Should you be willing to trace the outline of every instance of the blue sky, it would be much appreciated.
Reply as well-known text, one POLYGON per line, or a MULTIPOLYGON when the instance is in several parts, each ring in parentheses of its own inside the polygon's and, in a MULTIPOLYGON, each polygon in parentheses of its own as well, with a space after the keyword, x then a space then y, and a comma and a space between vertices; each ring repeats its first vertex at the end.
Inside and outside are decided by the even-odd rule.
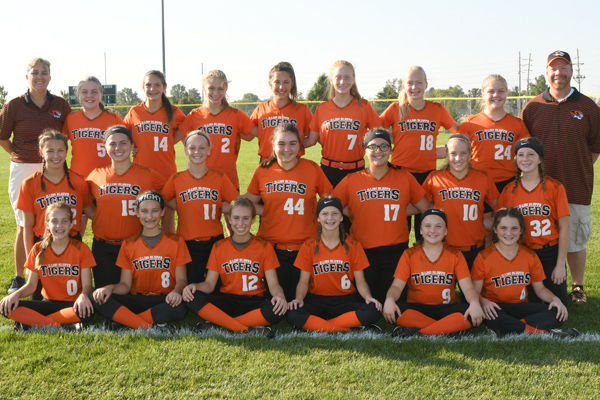
MULTIPOLYGON (((231 100, 240 99, 244 93, 251 92, 264 99, 270 95, 267 83, 269 69, 279 61, 290 61, 295 67, 300 91, 306 94, 320 73, 327 72, 334 60, 345 59, 355 64, 357 84, 364 97, 374 97, 388 79, 402 76, 407 67, 415 64, 423 66, 427 72, 430 87, 442 88, 459 84, 466 90, 479 86, 484 77, 492 73, 501 73, 512 87, 518 85, 518 55, 521 50, 524 88, 527 71, 526 58, 532 53, 531 78, 544 73, 545 58, 550 52, 560 49, 570 52, 574 59, 579 48, 583 74, 582 91, 587 94, 600 94, 600 48, 597 44, 600 1, 579 1, 576 8, 564 1, 370 1, 241 1, 235 0, 223 1, 165 0, 166 68, 168 85, 183 84, 188 88, 201 86, 201 70, 222 69, 231 81, 228 94, 231 100)), ((107 58, 106 73, 109 84, 117 84, 118 88, 131 87, 141 95, 141 81, 145 71, 162 68, 162 44, 160 0, 50 1, 30 0, 5 2, 2 7, 3 20, 2 25, 3 61, 0 67, 0 84, 9 91, 8 98, 16 97, 27 89, 25 77, 27 61, 37 56, 49 59, 52 64, 51 90, 56 93, 87 75, 95 75, 104 82, 104 52, 107 58)))

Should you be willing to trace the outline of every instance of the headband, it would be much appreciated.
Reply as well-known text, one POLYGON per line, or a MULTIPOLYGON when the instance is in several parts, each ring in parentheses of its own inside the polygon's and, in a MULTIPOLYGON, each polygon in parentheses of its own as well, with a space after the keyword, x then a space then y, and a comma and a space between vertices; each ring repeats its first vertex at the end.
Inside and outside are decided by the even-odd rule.
POLYGON ((431 208, 422 213, 421 221, 423 221, 427 216, 431 215, 435 215, 443 219, 447 227, 447 216, 445 212, 439 209, 433 208, 431 208))
POLYGON ((392 141, 389 132, 385 130, 381 129, 374 129, 366 133, 364 138, 364 142, 365 146, 371 141, 377 138, 383 139, 391 145, 392 141))
POLYGON ((518 141, 515 146, 515 156, 521 148, 528 148, 533 149, 543 160, 544 156, 544 147, 542 143, 538 141, 530 139, 525 139, 518 141))
POLYGON ((104 136, 104 141, 106 142, 110 136, 116 133, 120 133, 126 135, 132 144, 134 142, 132 133, 129 129, 122 125, 115 125, 110 127, 105 131, 104 136))
POLYGON ((334 207, 336 208, 341 212, 339 213, 343 213, 343 207, 342 203, 340 199, 336 197, 326 197, 320 199, 317 205, 317 217, 323 209, 327 207, 334 207))
POLYGON ((144 193, 138 197, 138 206, 144 201, 148 200, 152 200, 157 202, 160 204, 161 208, 164 208, 165 204, 163 197, 159 194, 155 192, 149 191, 144 193))

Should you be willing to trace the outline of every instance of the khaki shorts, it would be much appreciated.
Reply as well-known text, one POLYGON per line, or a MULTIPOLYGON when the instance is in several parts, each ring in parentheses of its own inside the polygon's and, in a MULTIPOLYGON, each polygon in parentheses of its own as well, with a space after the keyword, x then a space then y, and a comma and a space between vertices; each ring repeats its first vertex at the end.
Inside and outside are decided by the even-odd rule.
POLYGON ((591 205, 585 205, 573 204, 569 203, 570 217, 570 240, 568 252, 578 252, 585 249, 587 243, 591 236, 591 214, 590 216, 591 205))
POLYGON ((19 194, 21 185, 24 180, 42 168, 42 163, 20 163, 10 162, 10 172, 8 188, 9 197, 15 216, 17 226, 24 227, 24 219, 22 211, 16 209, 19 194))

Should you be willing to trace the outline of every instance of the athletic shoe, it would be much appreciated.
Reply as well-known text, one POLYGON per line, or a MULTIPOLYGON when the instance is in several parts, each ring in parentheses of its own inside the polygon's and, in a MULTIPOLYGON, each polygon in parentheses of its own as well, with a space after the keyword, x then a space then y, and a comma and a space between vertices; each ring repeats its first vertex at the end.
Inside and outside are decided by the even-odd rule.
POLYGON ((61 325, 61 327, 64 331, 71 332, 77 332, 82 330, 83 329, 83 325, 80 323, 75 323, 73 324, 65 324, 61 325))
POLYGON ((257 327, 249 327, 248 329, 248 333, 265 336, 266 337, 270 339, 272 339, 275 337, 275 333, 271 328, 267 327, 259 326, 255 326, 257 327))
POLYGON ((157 323, 153 325, 153 329, 157 331, 171 334, 175 334, 177 333, 177 329, 176 328, 173 324, 165 323, 157 323))
POLYGON ((15 322, 14 325, 14 332, 27 332, 31 327, 27 325, 23 324, 19 322, 15 322))
POLYGON ((409 337, 418 336, 422 336, 422 335, 419 328, 413 327, 415 328, 410 328, 399 326, 398 326, 393 330, 392 335, 392 337, 409 338, 409 337))
POLYGON ((8 294, 11 294, 15 292, 21 288, 26 282, 24 278, 19 276, 15 276, 11 281, 11 284, 7 291, 8 294))
POLYGON ((587 301, 587 297, 585 291, 580 287, 575 287, 572 291, 570 295, 570 299, 572 303, 577 304, 585 304, 587 301))
POLYGON ((110 320, 105 320, 103 324, 103 328, 108 331, 118 331, 123 329, 127 327, 126 326, 114 321, 110 320))
POLYGON ((504 335, 504 334, 497 330, 493 328, 486 327, 487 331, 492 334, 495 338, 499 339, 503 337, 504 335))
POLYGON ((377 334, 382 334, 384 333, 382 329, 378 325, 374 324, 372 324, 365 326, 361 326, 353 328, 352 327, 352 331, 359 332, 369 332, 377 334))
POLYGON ((449 339, 460 339, 464 333, 466 331, 462 331, 463 330, 459 331, 453 332, 445 335, 449 339))
POLYGON ((565 328, 563 329, 553 329, 549 330, 549 332, 552 336, 564 338, 567 337, 577 337, 580 335, 579 331, 573 328, 565 328))
POLYGON ((204 322, 198 322, 192 329, 193 332, 198 334, 206 331, 210 329, 213 329, 218 328, 218 325, 208 321, 204 322))

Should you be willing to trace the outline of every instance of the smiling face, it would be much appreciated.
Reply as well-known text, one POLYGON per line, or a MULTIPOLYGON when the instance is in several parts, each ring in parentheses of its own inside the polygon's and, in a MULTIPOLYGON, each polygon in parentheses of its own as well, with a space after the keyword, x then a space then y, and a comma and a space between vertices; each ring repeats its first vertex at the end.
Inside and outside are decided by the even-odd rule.
POLYGON ((60 140, 51 139, 44 142, 43 146, 41 149, 41 154, 47 169, 63 169, 63 165, 66 159, 67 155, 67 148, 64 142, 60 140))
POLYGON ((376 167, 383 166, 387 165, 391 152, 391 147, 387 141, 383 139, 379 138, 375 138, 368 143, 365 149, 367 157, 369 161, 369 166, 376 167))
POLYGON ((410 102, 423 99, 427 88, 427 81, 424 72, 417 70, 412 71, 408 71, 405 76, 402 85, 403 85, 403 89, 406 93, 410 102))
POLYGON ((516 156, 516 160, 518 168, 524 173, 528 173, 540 170, 539 169, 539 165, 541 164, 541 160, 537 152, 530 148, 523 147, 518 150, 516 156))
POLYGON ((119 162, 129 160, 133 145, 128 136, 122 133, 114 133, 108 137, 105 143, 105 147, 108 155, 114 162, 119 162))
POLYGON ((59 208, 49 211, 46 217, 46 228, 51 234, 55 240, 59 240, 67 238, 69 233, 73 226, 73 222, 70 214, 66 210, 59 208))
POLYGON ((494 229, 494 231, 498 238, 499 242, 506 246, 513 246, 517 244, 522 232, 521 227, 517 218, 512 217, 508 216, 503 216, 500 220, 497 225, 494 229))
POLYGON ((321 210, 318 216, 318 221, 324 231, 339 231, 339 226, 343 219, 343 215, 338 208, 331 206, 327 206, 321 210))
POLYGON ((29 70, 26 76, 29 84, 30 91, 35 92, 41 93, 45 93, 47 89, 49 83, 51 79, 49 68, 46 64, 42 62, 38 62, 29 70))
POLYGON ((464 141, 455 139, 447 141, 447 151, 446 155, 449 167, 452 172, 457 174, 461 174, 468 170, 469 166, 469 162, 471 157, 470 147, 464 141))
POLYGON ((556 92, 566 91, 568 88, 570 91, 570 83, 573 72, 572 65, 565 60, 560 58, 557 58, 550 63, 546 68, 546 76, 550 87, 556 92))
POLYGON ((285 168, 290 167, 296 164, 296 162, 300 146, 298 136, 292 132, 286 131, 275 133, 273 140, 273 150, 279 165, 285 168))
POLYGON ((205 164, 207 159, 210 154, 211 150, 211 145, 204 136, 200 135, 196 135, 188 137, 185 147, 185 153, 191 163, 196 165, 205 164))
POLYGON ((503 82, 499 81, 493 81, 488 85, 484 89, 482 95, 484 104, 486 109, 490 111, 498 110, 502 110, 506 101, 508 91, 506 86, 503 82))
POLYGON ((207 100, 211 103, 215 105, 221 105, 224 98, 225 98, 228 86, 226 82, 222 79, 216 77, 212 77, 205 80, 204 90, 206 95, 207 100))
POLYGON ((102 90, 101 86, 97 83, 92 81, 87 81, 82 83, 78 90, 78 98, 82 106, 86 110, 93 110, 98 108, 102 97, 102 90))
POLYGON ((291 77, 288 72, 282 71, 277 71, 279 72, 274 72, 272 77, 269 81, 269 86, 273 94, 273 100, 277 102, 279 100, 289 100, 290 96, 290 92, 293 85, 293 81, 291 77))
POLYGON ((242 206, 237 206, 232 209, 228 218, 232 229, 232 239, 237 242, 244 242, 248 241, 251 237, 250 229, 256 218, 252 216, 252 211, 250 208, 242 206))
POLYGON ((138 204, 137 215, 140 220, 141 225, 143 226, 144 234, 149 236, 153 236, 159 233, 160 229, 160 222, 164 214, 164 209, 162 209, 159 202, 155 200, 144 200, 138 204))
POLYGON ((340 65, 332 70, 332 75, 331 73, 330 80, 331 84, 335 91, 336 95, 341 94, 350 94, 351 89, 355 82, 354 74, 352 69, 347 65, 340 65))
POLYGON ((151 74, 147 74, 144 79, 143 84, 143 88, 146 98, 150 101, 157 101, 161 100, 162 94, 166 91, 167 87, 159 77, 155 75, 151 74))
POLYGON ((430 244, 436 244, 441 243, 447 233, 447 229, 446 224, 440 216, 436 215, 429 215, 423 219, 421 223, 420 232, 423 237, 424 241, 430 244))

